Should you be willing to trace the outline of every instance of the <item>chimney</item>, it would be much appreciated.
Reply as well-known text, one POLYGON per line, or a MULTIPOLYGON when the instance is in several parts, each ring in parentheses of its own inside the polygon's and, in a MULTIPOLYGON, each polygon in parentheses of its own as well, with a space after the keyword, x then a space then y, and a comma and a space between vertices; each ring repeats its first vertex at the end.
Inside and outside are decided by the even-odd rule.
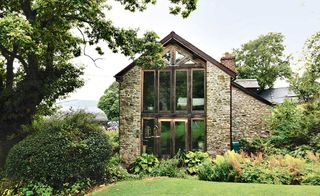
POLYGON ((235 72, 235 59, 229 52, 225 52, 223 57, 220 60, 221 63, 225 66, 231 70, 235 72))

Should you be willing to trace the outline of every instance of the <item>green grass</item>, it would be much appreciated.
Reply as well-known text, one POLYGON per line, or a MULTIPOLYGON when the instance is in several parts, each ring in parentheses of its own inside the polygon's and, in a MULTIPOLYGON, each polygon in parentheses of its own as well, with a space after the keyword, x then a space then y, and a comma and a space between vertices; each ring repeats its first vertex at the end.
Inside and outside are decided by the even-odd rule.
POLYGON ((145 195, 152 196, 162 196, 173 195, 194 196, 219 195, 227 196, 252 195, 256 196, 261 195, 275 196, 280 195, 282 196, 287 195, 293 196, 297 195, 316 196, 320 196, 320 186, 286 185, 279 185, 240 183, 226 183, 201 181, 193 179, 158 178, 154 179, 150 179, 130 181, 125 181, 117 183, 97 192, 96 192, 91 195, 98 196, 106 195, 109 196, 133 196, 137 195, 141 196, 145 195))

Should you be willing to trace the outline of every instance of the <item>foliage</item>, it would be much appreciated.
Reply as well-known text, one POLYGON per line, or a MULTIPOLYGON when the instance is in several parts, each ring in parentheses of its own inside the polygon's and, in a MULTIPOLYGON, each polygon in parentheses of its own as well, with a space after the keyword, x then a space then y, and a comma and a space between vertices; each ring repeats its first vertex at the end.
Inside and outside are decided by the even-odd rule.
POLYGON ((178 164, 179 166, 179 160, 174 158, 173 159, 163 160, 161 160, 159 164, 152 170, 151 175, 154 176, 164 176, 181 178, 187 177, 183 169, 179 169, 178 164))
MULTIPOLYGON (((147 67, 160 67, 165 65, 161 55, 162 46, 158 41, 158 36, 153 32, 146 32, 142 37, 138 36, 138 29, 126 29, 117 27, 106 17, 106 13, 112 8, 106 0, 85 0, 81 1, 69 0, 60 1, 52 0, 43 0, 11 1, 5 0, 0 3, 0 114, 0 141, 4 141, 9 137, 17 136, 26 137, 19 133, 21 125, 30 124, 35 113, 42 112, 46 113, 56 100, 64 97, 85 83, 79 78, 83 73, 83 68, 73 63, 72 59, 81 55, 89 56, 85 53, 86 46, 95 47, 98 54, 103 56, 104 52, 99 44, 104 43, 112 52, 135 58, 138 53, 143 55, 136 61, 136 65, 143 65, 147 67)), ((179 14, 186 18, 196 8, 197 0, 170 0, 171 6, 170 13, 179 14)), ((133 12, 146 10, 148 4, 155 4, 156 0, 137 1, 127 0, 114 0, 121 3, 124 8, 133 12)), ((90 57, 94 64, 97 59, 90 57)))
POLYGON ((98 124, 93 123, 94 117, 93 115, 86 114, 80 111, 72 114, 67 114, 61 117, 54 116, 30 128, 34 134, 21 141, 11 149, 6 162, 6 172, 9 178, 26 181, 32 181, 44 183, 56 189, 62 188, 66 184, 72 185, 84 179, 89 179, 98 182, 103 180, 105 165, 111 156, 112 150, 111 146, 98 124))
POLYGON ((113 154, 115 154, 119 153, 120 146, 118 145, 120 145, 119 142, 119 131, 117 130, 109 130, 105 132, 106 135, 111 145, 113 150, 113 154))
POLYGON ((283 42, 284 36, 280 33, 268 33, 268 34, 259 36, 257 39, 249 41, 250 42, 243 44, 240 48, 232 50, 235 56, 236 64, 236 69, 238 74, 238 78, 249 79, 257 79, 258 82, 261 89, 271 88, 278 77, 282 78, 290 76, 291 72, 289 61, 289 57, 284 55, 284 48, 283 42))
POLYGON ((204 163, 199 169, 198 176, 200 180, 214 181, 235 182, 256 183, 279 184, 317 184, 320 174, 320 155, 308 151, 306 158, 296 157, 288 155, 278 155, 262 156, 262 154, 253 155, 249 156, 243 153, 239 154, 232 151, 228 151, 222 156, 218 155, 213 161, 204 163))
POLYGON ((153 154, 149 154, 143 153, 142 155, 138 156, 132 165, 131 170, 134 174, 140 174, 140 173, 144 174, 148 174, 152 172, 155 166, 157 166, 159 163, 158 159, 153 154))
POLYGON ((210 159, 208 153, 203 152, 199 151, 194 152, 190 151, 185 155, 184 164, 186 165, 188 173, 193 174, 197 173, 198 171, 198 169, 204 162, 209 160, 210 159))
POLYGON ((291 88, 297 93, 301 100, 308 101, 309 101, 314 97, 318 95, 319 95, 320 89, 320 80, 319 82, 320 76, 320 32, 318 32, 313 35, 306 41, 304 46, 303 53, 304 55, 302 60, 301 60, 304 66, 304 72, 301 77, 297 74, 290 80, 291 88))
POLYGON ((128 179, 132 177, 127 171, 127 170, 122 167, 120 163, 120 159, 119 154, 116 154, 112 156, 110 160, 106 165, 105 172, 105 181, 108 182, 116 182, 122 180, 128 179))
POLYGON ((105 91, 103 96, 99 98, 98 106, 100 109, 104 111, 107 116, 109 120, 118 120, 119 118, 119 83, 116 81, 114 81, 105 91))
POLYGON ((315 99, 307 103, 301 104, 297 104, 288 100, 281 104, 278 104, 272 111, 272 115, 267 121, 272 131, 270 137, 264 138, 269 142, 268 147, 269 146, 294 153, 294 151, 298 152, 300 149, 319 151, 320 149, 317 140, 320 136, 320 99, 315 99))

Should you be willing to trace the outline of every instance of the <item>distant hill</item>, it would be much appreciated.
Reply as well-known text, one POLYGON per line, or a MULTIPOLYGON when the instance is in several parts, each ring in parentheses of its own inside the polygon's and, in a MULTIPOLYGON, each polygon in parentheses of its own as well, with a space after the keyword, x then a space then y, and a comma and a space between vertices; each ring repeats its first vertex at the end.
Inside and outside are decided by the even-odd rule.
POLYGON ((95 114, 96 115, 96 119, 100 121, 108 121, 108 119, 106 115, 102 110, 97 107, 98 103, 98 101, 94 100, 85 100, 76 99, 72 100, 63 100, 57 103, 56 104, 56 105, 61 107, 61 111, 67 112, 71 110, 76 110, 80 109, 84 110, 89 113, 95 114))
POLYGON ((94 100, 86 100, 74 99, 72 100, 63 100, 57 103, 57 105, 64 107, 83 108, 94 107, 96 107, 97 109, 98 101, 94 100))

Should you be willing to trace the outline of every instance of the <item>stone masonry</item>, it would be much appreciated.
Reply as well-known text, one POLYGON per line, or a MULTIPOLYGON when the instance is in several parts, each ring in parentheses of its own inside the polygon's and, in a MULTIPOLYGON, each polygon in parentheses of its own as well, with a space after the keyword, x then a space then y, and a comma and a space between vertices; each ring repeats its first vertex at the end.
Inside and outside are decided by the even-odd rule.
POLYGON ((233 140, 246 139, 250 140, 256 136, 266 136, 269 132, 268 126, 266 125, 265 120, 266 117, 271 115, 271 110, 272 106, 268 105, 253 97, 245 93, 236 87, 232 85, 232 128, 233 132, 232 136, 233 140))
POLYGON ((207 65, 207 108, 206 106, 207 114, 207 151, 210 155, 214 156, 218 154, 221 154, 230 149, 230 76, 214 65, 208 62, 207 65))
POLYGON ((137 66, 134 67, 124 75, 122 77, 119 82, 120 86, 120 116, 119 120, 120 126, 119 130, 120 144, 120 158, 123 162, 123 164, 127 166, 135 160, 136 156, 140 155, 140 137, 141 115, 141 68, 137 66))

